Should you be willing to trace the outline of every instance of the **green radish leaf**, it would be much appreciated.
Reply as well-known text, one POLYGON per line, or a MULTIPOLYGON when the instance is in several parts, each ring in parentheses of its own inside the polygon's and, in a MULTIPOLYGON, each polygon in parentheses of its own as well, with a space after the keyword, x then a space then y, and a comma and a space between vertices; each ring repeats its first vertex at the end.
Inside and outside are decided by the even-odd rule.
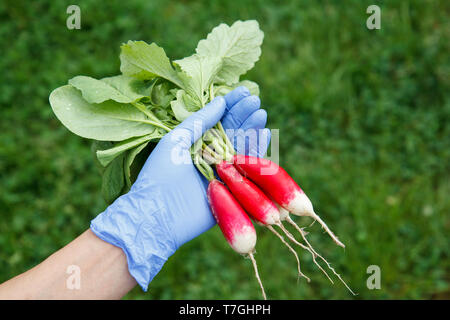
POLYGON ((244 86, 248 89, 249 89, 251 95, 259 96, 260 93, 258 84, 255 82, 248 80, 244 80, 237 83, 232 86, 232 90, 240 86, 244 86))
POLYGON ((85 76, 77 76, 69 80, 69 84, 80 90, 84 99, 90 103, 101 103, 108 100, 113 100, 122 103, 133 103, 143 98, 149 94, 148 90, 145 85, 144 82, 127 76, 120 75, 118 76, 110 77, 99 80, 85 76))
POLYGON ((120 57, 121 63, 120 70, 124 75, 131 76, 143 80, 152 79, 156 77, 161 77, 175 84, 180 87, 184 86, 178 77, 176 71, 173 69, 169 59, 162 48, 153 43, 149 45, 143 41, 128 41, 128 43, 121 46, 121 52, 120 57))
POLYGON ((152 104, 160 106, 165 108, 169 106, 171 101, 175 98, 175 95, 171 92, 169 83, 168 82, 164 82, 154 86, 152 92, 151 96, 151 100, 152 104))
POLYGON ((106 166, 118 156, 124 152, 151 140, 161 139, 163 135, 161 134, 156 130, 151 134, 140 137, 136 137, 128 139, 118 143, 111 148, 104 150, 100 150, 96 152, 97 157, 102 166, 106 166))
POLYGON ((149 141, 146 142, 132 149, 128 150, 125 156, 124 163, 124 171, 125 183, 126 191, 130 189, 132 184, 131 177, 131 166, 133 163, 137 155, 148 145, 149 141))
POLYGON ((60 121, 72 132, 82 137, 103 141, 120 141, 134 137, 142 136, 154 132, 155 128, 141 111, 129 104, 122 104, 109 100, 99 104, 91 104, 84 100, 79 90, 69 85, 57 88, 50 95, 50 103, 55 114, 60 121))
POLYGON ((162 107, 156 106, 157 107, 152 107, 151 110, 157 117, 159 119, 165 123, 166 125, 173 120, 174 116, 170 109, 166 109, 162 107))
POLYGON ((178 90, 176 100, 171 101, 171 107, 174 114, 177 120, 181 122, 185 120, 187 118, 193 113, 189 111, 188 111, 186 106, 184 102, 183 96, 186 94, 184 90, 178 90))
POLYGON ((171 101, 171 107, 176 119, 181 122, 191 115, 195 111, 199 110, 200 106, 198 104, 196 100, 189 95, 183 90, 178 90, 176 96, 176 100, 171 101))
POLYGON ((233 84, 239 81, 239 77, 244 74, 254 66, 255 62, 259 59, 261 52, 260 46, 263 40, 264 34, 259 28, 258 22, 253 19, 248 21, 236 21, 231 27, 225 24, 221 24, 213 29, 208 35, 206 39, 200 41, 196 49, 198 55, 212 57, 217 57, 222 59, 222 66, 214 82, 218 83, 233 84))
POLYGON ((124 177, 123 172, 124 158, 123 154, 116 158, 108 165, 103 173, 102 182, 102 195, 105 200, 108 204, 112 203, 118 196, 120 196, 125 185, 124 177))
POLYGON ((209 87, 213 80, 217 75, 222 65, 220 57, 210 56, 202 56, 195 54, 183 59, 174 61, 175 64, 180 67, 182 72, 178 73, 179 77, 183 82, 187 91, 193 96, 197 97, 203 106, 206 102, 204 93, 209 87))
POLYGON ((130 181, 132 185, 136 180, 141 170, 148 158, 151 153, 154 149, 158 143, 150 141, 144 149, 136 155, 134 160, 129 168, 130 170, 130 181))
POLYGON ((114 146, 113 142, 109 141, 103 141, 93 140, 93 141, 91 145, 91 150, 94 160, 95 158, 95 163, 101 174, 104 172, 105 168, 100 162, 97 157, 97 151, 108 149, 113 147, 114 146))
POLYGON ((122 75, 116 75, 118 76, 106 77, 100 80, 108 84, 114 88, 125 96, 129 97, 133 102, 142 98, 150 96, 151 92, 150 88, 151 86, 150 82, 146 81, 142 81, 134 78, 122 75))
POLYGON ((214 95, 217 96, 223 96, 225 95, 234 89, 240 86, 245 86, 250 92, 250 94, 254 95, 259 96, 259 88, 258 84, 252 81, 247 80, 243 80, 231 86, 223 85, 221 85, 214 87, 214 95))
MULTIPOLYGON (((238 21, 230 26, 222 24, 213 29, 208 35, 206 39, 199 42, 194 55, 176 61, 172 64, 163 49, 154 44, 148 44, 142 41, 131 41, 121 46, 120 58, 122 75, 97 80, 87 76, 77 76, 70 80, 68 85, 55 89, 50 95, 50 103, 56 116, 69 130, 82 137, 94 139, 92 150, 96 155, 96 162, 102 173, 102 194, 109 204, 130 188, 156 143, 169 129, 174 127, 208 102, 212 95, 224 95, 238 86, 245 85, 253 95, 259 95, 259 89, 256 83, 246 80, 239 82, 239 77, 251 69, 259 58, 261 52, 260 47, 264 37, 256 21, 238 21)), ((205 135, 204 143, 216 141, 216 137, 210 133, 205 135)), ((200 151, 203 143, 199 142, 193 145, 193 151, 200 151)))
POLYGON ((199 110, 200 109, 200 105, 198 103, 197 99, 186 93, 184 94, 183 95, 183 100, 186 107, 188 111, 193 112, 195 112, 199 110))

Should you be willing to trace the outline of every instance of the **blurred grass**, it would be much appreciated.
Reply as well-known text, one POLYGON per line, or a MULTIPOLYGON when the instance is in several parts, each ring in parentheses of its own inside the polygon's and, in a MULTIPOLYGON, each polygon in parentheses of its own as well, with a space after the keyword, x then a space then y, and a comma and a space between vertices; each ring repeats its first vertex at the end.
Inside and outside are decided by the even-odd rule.
MULTIPOLYGON (((375 1, 381 7, 382 29, 370 31, 365 27, 366 9, 374 1, 286 1, 282 2, 255 0, 227 1, 77 1, 82 13, 82 30, 69 30, 65 27, 66 7, 74 1, 7 1, 0 2, 0 67, 2 74, 0 101, 0 282, 27 270, 70 241, 89 226, 89 221, 105 208, 100 192, 100 179, 91 157, 88 142, 68 132, 54 116, 48 103, 49 93, 75 75, 82 74, 99 78, 119 73, 119 45, 129 39, 155 41, 174 59, 192 54, 197 42, 221 22, 231 23, 239 19, 256 19, 265 33, 262 58, 247 77, 260 83, 262 101, 269 114, 269 128, 280 128, 281 163, 306 190, 318 211, 347 246, 345 251, 335 246, 316 224, 310 228, 310 239, 359 294, 357 299, 406 299, 449 298, 450 154, 449 1, 375 1), (382 290, 368 290, 366 268, 371 264, 380 265, 382 290)), ((151 284, 147 295, 137 288, 127 295, 129 299, 258 299, 260 295, 249 261, 234 253, 215 228, 181 248, 167 263, 151 284)), ((310 284, 295 281, 295 259, 271 234, 258 227, 257 261, 269 297, 276 299, 347 299, 352 297, 341 284, 331 285, 312 264, 310 257, 302 252, 303 270, 313 279, 310 284)), ((306 226, 310 220, 296 220, 306 226)))

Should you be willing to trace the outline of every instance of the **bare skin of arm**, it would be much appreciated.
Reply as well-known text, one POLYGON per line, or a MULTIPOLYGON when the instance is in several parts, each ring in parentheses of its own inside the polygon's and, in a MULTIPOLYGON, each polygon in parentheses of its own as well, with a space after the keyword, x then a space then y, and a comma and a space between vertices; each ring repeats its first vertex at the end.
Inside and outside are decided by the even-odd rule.
POLYGON ((129 273, 125 254, 121 249, 106 242, 97 237, 89 228, 88 230, 64 247, 33 268, 11 279, 0 285, 0 299, 120 299, 136 285, 136 281, 129 273), (67 273, 69 265, 80 271, 80 285, 78 289, 70 284, 70 278, 75 273, 67 273))

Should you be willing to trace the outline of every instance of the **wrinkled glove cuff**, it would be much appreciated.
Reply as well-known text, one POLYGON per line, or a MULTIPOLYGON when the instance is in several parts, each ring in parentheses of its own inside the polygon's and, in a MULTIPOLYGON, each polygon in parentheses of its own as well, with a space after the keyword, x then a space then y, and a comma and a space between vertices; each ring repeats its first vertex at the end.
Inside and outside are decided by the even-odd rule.
POLYGON ((132 191, 120 197, 103 212, 91 221, 91 230, 101 239, 122 249, 127 256, 128 270, 145 292, 147 291, 148 285, 160 270, 168 258, 176 251, 178 247, 166 220, 167 214, 165 206, 160 199, 162 199, 157 188, 150 188, 154 190, 146 190, 132 191))

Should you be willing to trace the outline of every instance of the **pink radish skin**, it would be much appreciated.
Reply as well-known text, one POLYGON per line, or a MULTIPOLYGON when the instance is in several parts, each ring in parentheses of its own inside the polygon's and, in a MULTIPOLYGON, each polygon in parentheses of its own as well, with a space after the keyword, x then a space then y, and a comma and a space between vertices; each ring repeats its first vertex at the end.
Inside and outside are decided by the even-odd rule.
POLYGON ((255 229, 250 219, 237 201, 222 183, 217 180, 213 180, 209 183, 207 195, 212 212, 226 240, 235 251, 240 254, 247 254, 254 251, 257 238, 255 229))
POLYGON ((254 182, 267 194, 277 202, 283 208, 295 215, 302 216, 308 216, 318 221, 334 241, 340 246, 346 247, 334 234, 317 214, 315 213, 311 202, 303 191, 284 169, 268 159, 258 158, 250 156, 240 155, 233 156, 233 163, 240 173, 254 182))
POLYGON ((240 174, 233 165, 225 161, 224 161, 216 165, 216 169, 217 173, 230 190, 233 195, 243 207, 247 213, 251 215, 256 221, 264 225, 278 224, 280 221, 280 214, 275 204, 252 182, 240 174))
POLYGON ((273 162, 267 159, 241 155, 234 155, 234 164, 240 173, 248 177, 267 193, 279 204, 288 211, 298 215, 309 215, 314 214, 313 208, 310 201, 303 191, 287 173, 285 170, 273 162), (262 174, 264 169, 267 169, 268 173, 273 172, 273 174, 262 174))
POLYGON ((257 237, 253 224, 241 206, 226 187, 219 181, 213 178, 208 185, 207 194, 208 200, 214 217, 227 241, 234 250, 240 254, 247 254, 250 258, 252 262, 256 277, 262 292, 263 298, 267 299, 262 283, 260 279, 256 262, 253 255, 254 254, 257 237))

